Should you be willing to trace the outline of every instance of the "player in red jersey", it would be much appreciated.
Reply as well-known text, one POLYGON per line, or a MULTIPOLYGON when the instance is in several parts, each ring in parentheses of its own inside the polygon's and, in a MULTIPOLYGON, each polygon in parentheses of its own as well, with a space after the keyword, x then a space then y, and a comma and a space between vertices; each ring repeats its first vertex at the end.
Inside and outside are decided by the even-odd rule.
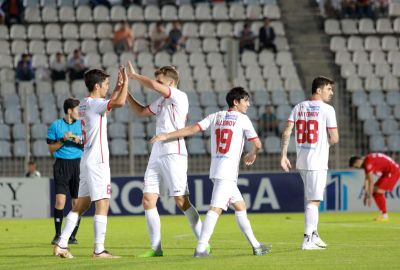
POLYGON ((385 191, 392 191, 400 177, 400 166, 389 157, 381 153, 371 153, 364 157, 356 156, 351 157, 349 161, 349 166, 353 168, 363 168, 365 172, 365 177, 364 188, 365 192, 364 197, 364 205, 371 207, 371 196, 373 196, 377 206, 381 212, 381 215, 374 219, 377 221, 389 221, 386 205, 385 191), (379 179, 373 185, 373 174, 380 175, 379 179))

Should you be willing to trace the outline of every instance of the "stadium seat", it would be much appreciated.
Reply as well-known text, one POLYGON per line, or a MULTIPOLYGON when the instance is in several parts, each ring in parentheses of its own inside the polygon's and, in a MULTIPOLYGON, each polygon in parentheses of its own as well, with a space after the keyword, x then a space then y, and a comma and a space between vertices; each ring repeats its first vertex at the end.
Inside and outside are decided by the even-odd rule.
POLYGON ((46 39, 61 39, 62 35, 61 34, 61 30, 60 25, 51 23, 50 24, 46 24, 45 29, 45 35, 46 39))
POLYGON ((358 34, 358 31, 357 24, 356 20, 352 19, 342 19, 341 22, 341 27, 343 34, 347 35, 351 35, 358 34))
POLYGON ((267 90, 270 91, 277 91, 275 92, 283 91, 284 89, 283 84, 281 79, 277 78, 270 78, 267 82, 267 90))
MULTIPOLYGON (((178 52, 172 55, 172 64, 178 67, 187 67, 189 64, 188 57, 186 53, 182 52, 178 52)), ((203 60, 204 62, 204 57, 203 60)))
POLYGON ((149 6, 145 6, 144 13, 144 17, 146 21, 158 21, 161 19, 160 15, 160 11, 158 6, 152 5, 147 5, 149 6))
POLYGON ((187 146, 189 154, 204 154, 206 153, 206 149, 202 138, 198 138, 194 137, 187 140, 186 141, 187 146))
POLYGON ((47 144, 45 140, 35 140, 33 144, 32 151, 33 149, 33 155, 36 157, 46 157, 50 156, 50 154, 48 150, 47 144))
POLYGON ((362 78, 365 78, 369 76, 373 75, 373 68, 371 64, 369 63, 363 63, 358 65, 358 70, 357 74, 362 78))
POLYGON ((383 84, 382 88, 386 91, 399 91, 400 88, 398 78, 390 74, 384 76, 382 80, 383 84))
POLYGON ((26 133, 26 129, 25 124, 20 123, 16 123, 12 128, 12 138, 15 140, 23 140, 25 139, 27 134, 26 133))
POLYGON ((356 64, 365 64, 369 63, 368 54, 367 52, 363 51, 356 51, 354 52, 353 53, 352 62, 356 64))
POLYGON ((393 33, 393 30, 392 25, 390 19, 386 18, 379 18, 376 23, 377 23, 377 25, 376 30, 378 34, 389 34, 393 33))
POLYGON ((384 96, 383 92, 379 91, 372 91, 369 95, 369 103, 374 106, 381 105, 385 104, 384 96))
POLYGON ((80 28, 79 33, 80 38, 83 39, 96 39, 96 31, 95 24, 91 23, 82 23, 79 28, 80 28))
POLYGON ((186 42, 186 51, 189 53, 202 52, 202 45, 201 47, 202 42, 197 38, 189 38, 186 42))
POLYGON ((42 25, 36 24, 32 24, 28 26, 28 38, 31 39, 42 39, 44 38, 43 29, 42 25))
POLYGON ((27 7, 24 12, 24 17, 26 22, 31 23, 37 23, 41 22, 40 9, 37 7, 27 7))
POLYGON ((16 24, 15 24, 11 26, 10 31, 10 35, 11 39, 26 39, 26 30, 24 25, 16 24))
POLYGON ((330 50, 335 52, 338 51, 346 50, 347 48, 346 43, 346 39, 344 37, 340 36, 335 36, 331 38, 330 43, 330 50))
POLYGON ((387 146, 389 151, 394 151, 399 152, 400 150, 400 135, 390 135, 387 140, 388 144, 387 146))
POLYGON ((83 54, 96 53, 97 53, 97 41, 96 41, 92 39, 86 39, 81 42, 81 50, 83 54))
POLYGON ((280 20, 281 18, 281 14, 280 10, 278 6, 274 4, 270 5, 266 4, 268 5, 264 5, 263 12, 263 16, 266 17, 267 17, 273 20, 280 20))
POLYGON ((374 51, 381 50, 381 41, 379 37, 373 36, 367 36, 365 39, 365 44, 364 46, 367 51, 374 51))
POLYGON ((114 117, 116 121, 116 122, 123 123, 127 124, 132 118, 132 114, 127 106, 125 106, 123 107, 118 109, 114 111, 114 117))
POLYGON ((108 53, 104 53, 102 57, 102 66, 107 68, 112 66, 114 67, 118 67, 118 56, 113 52, 106 52, 108 53))
POLYGON ((1 40, 5 40, 9 38, 9 34, 8 27, 5 25, 0 25, 0 38, 1 40))
POLYGON ((96 6, 95 6, 93 10, 93 20, 96 22, 101 22, 101 21, 105 22, 110 21, 110 17, 109 10, 106 6, 100 5, 96 6))
POLYGON ((207 21, 212 19, 211 14, 210 6, 207 4, 197 4, 195 8, 195 16, 196 20, 203 21, 207 21))
POLYGON ((294 91, 289 91, 289 98, 290 104, 295 105, 296 105, 301 102, 305 100, 306 100, 306 98, 304 93, 305 92, 296 90, 294 91))
POLYGON ((132 25, 132 30, 134 33, 136 38, 147 38, 148 34, 147 25, 144 23, 137 22, 132 25))
POLYGON ((374 64, 386 63, 386 59, 385 54, 383 51, 379 50, 375 50, 370 53, 370 62, 374 64))
MULTIPOLYGON (((385 77, 386 75, 391 73, 391 69, 388 63, 386 62, 382 63, 379 63, 375 65, 375 75, 379 77, 385 77)), ((385 82, 383 82, 384 84, 385 86, 385 82)))
POLYGON ((340 27, 339 21, 335 19, 328 19, 324 21, 324 25, 325 33, 329 35, 341 35, 342 33, 340 27))
POLYGON ((42 19, 44 23, 53 23, 58 22, 59 16, 58 18, 57 9, 56 7, 48 6, 44 6, 42 10, 42 19))
POLYGON ((65 23, 71 22, 75 22, 76 19, 75 14, 75 9, 71 6, 61 6, 59 10, 59 18, 60 22, 65 23))
POLYGON ((217 33, 216 33, 218 37, 232 37, 233 32, 232 25, 231 23, 227 22, 219 22, 217 25, 217 33))
POLYGON ((227 5, 226 5, 223 3, 217 3, 219 4, 214 4, 212 10, 212 16, 213 20, 219 21, 222 20, 229 20, 228 11, 227 5))
POLYGON ((367 18, 363 18, 359 20, 359 33, 362 34, 375 34, 376 30, 375 32, 374 21, 371 19, 367 18))
POLYGON ((387 151, 387 146, 386 148, 385 140, 384 136, 378 135, 374 135, 376 136, 370 136, 369 139, 369 147, 370 151, 375 152, 383 152, 387 151))
POLYGON ((260 91, 265 91, 266 87, 265 82, 263 78, 252 78, 254 79, 250 79, 249 88, 249 89, 251 92, 260 91))
POLYGON ((280 141, 279 137, 273 136, 268 136, 264 141, 264 148, 266 153, 276 154, 280 153, 280 141))
POLYGON ((164 5, 166 6, 162 6, 161 11, 161 19, 164 21, 175 21, 178 19, 177 14, 177 10, 175 6, 169 5, 164 5))
POLYGON ((108 127, 108 133, 111 139, 123 139, 127 138, 127 132, 126 125, 122 123, 118 122, 117 122, 110 124, 108 127))
POLYGON ((134 46, 134 52, 137 53, 148 52, 149 50, 149 42, 147 40, 143 39, 139 39, 135 41, 134 46))
POLYGON ((234 3, 230 5, 229 12, 229 16, 231 20, 244 20, 246 19, 245 10, 245 6, 242 4, 240 4, 234 3))
POLYGON ((47 125, 46 125, 42 123, 32 124, 31 132, 32 138, 36 140, 37 139, 46 139, 47 137, 47 129, 48 129, 47 125))
POLYGON ((92 9, 88 6, 84 5, 79 5, 76 10, 76 18, 77 22, 89 22, 93 21, 92 13, 92 9))
POLYGON ((380 129, 380 125, 378 121, 374 119, 366 119, 363 124, 363 130, 365 134, 369 136, 374 135, 381 135, 380 129))
POLYGON ((110 17, 111 21, 115 22, 126 21, 127 19, 126 11, 125 7, 117 5, 113 5, 110 11, 110 17))
POLYGON ((75 49, 79 49, 80 47, 80 43, 76 40, 66 40, 64 43, 64 52, 67 54, 72 54, 75 49))
POLYGON ((27 154, 26 144, 25 140, 16 140, 18 141, 14 141, 13 145, 12 143, 13 151, 13 156, 16 157, 25 157, 27 154))
POLYGON ((198 24, 192 22, 188 22, 183 25, 182 32, 183 36, 190 38, 197 38, 198 36, 198 24))
POLYGON ((396 63, 400 63, 400 51, 396 50, 398 51, 389 51, 388 54, 387 58, 389 63, 393 64, 396 63))
POLYGON ((0 140, 0 157, 3 158, 7 158, 12 156, 11 151, 11 146, 9 142, 7 141, 0 140))
POLYGON ((155 56, 154 61, 155 66, 160 67, 161 67, 165 66, 170 65, 171 61, 170 58, 171 58, 169 54, 161 51, 162 52, 158 52, 155 56))
POLYGON ((71 23, 67 23, 63 25, 62 31, 62 35, 64 39, 78 39, 79 37, 79 33, 77 24, 71 23))
POLYGON ((0 123, 0 141, 6 140, 10 140, 11 136, 10 135, 10 126, 6 124, 2 123, 0 123))
POLYGON ((398 45, 397 39, 393 36, 384 36, 382 39, 382 49, 385 51, 389 51, 396 50, 398 49, 398 45))
POLYGON ((45 107, 41 112, 41 119, 42 123, 47 124, 51 124, 57 117, 57 109, 56 111, 55 107, 45 107))
POLYGON ((397 107, 400 107, 400 92, 398 91, 388 91, 386 95, 386 102, 389 106, 390 105, 397 107))
POLYGON ((192 5, 186 4, 181 4, 183 5, 179 5, 178 14, 178 19, 181 21, 191 21, 195 19, 194 16, 194 10, 192 5))
MULTIPOLYGON (((100 23, 98 24, 97 25, 97 29, 96 34, 97 38, 102 39, 108 39, 113 37, 113 32, 112 25, 109 23, 100 23)), ((136 35, 136 32, 135 33, 136 35)))
POLYGON ((391 108, 386 105, 379 105, 375 107, 375 115, 378 120, 384 120, 389 118, 391 114, 391 108))
POLYGON ((295 76, 286 78, 284 84, 284 86, 285 90, 290 91, 297 91, 302 90, 302 87, 299 79, 296 74, 295 76))
POLYGON ((100 54, 104 54, 110 52, 114 53, 114 45, 111 39, 104 39, 100 40, 100 41, 98 45, 100 54))
POLYGON ((134 139, 133 142, 133 153, 136 155, 147 155, 149 152, 147 147, 148 143, 146 140, 140 139, 134 139))
POLYGON ((6 40, 0 40, 0 54, 2 54, 9 55, 10 53, 10 46, 8 41, 6 40))
POLYGON ((143 21, 144 19, 143 13, 144 15, 143 9, 141 6, 137 5, 131 4, 128 9, 127 14, 127 19, 130 21, 143 21))
POLYGON ((374 117, 373 110, 371 106, 360 106, 357 108, 357 112, 358 118, 360 120, 374 119, 374 117))
POLYGON ((393 119, 384 119, 382 122, 382 131, 384 135, 398 135, 400 134, 399 129, 399 125, 397 121, 393 119))
POLYGON ((288 102, 287 97, 285 92, 280 90, 273 90, 271 93, 271 99, 273 104, 276 105, 284 105, 288 104, 288 102))
POLYGON ((31 40, 29 43, 29 53, 34 54, 45 54, 45 43, 43 41, 37 40, 31 40))

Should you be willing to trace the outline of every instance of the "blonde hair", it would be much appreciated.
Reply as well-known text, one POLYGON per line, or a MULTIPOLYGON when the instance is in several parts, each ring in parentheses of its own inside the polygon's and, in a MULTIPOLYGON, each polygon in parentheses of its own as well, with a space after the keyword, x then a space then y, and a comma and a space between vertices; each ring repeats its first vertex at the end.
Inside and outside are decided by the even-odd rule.
POLYGON ((162 75, 173 80, 177 86, 179 82, 179 73, 176 68, 177 67, 171 66, 165 66, 156 70, 154 74, 155 76, 156 77, 160 75, 162 75))

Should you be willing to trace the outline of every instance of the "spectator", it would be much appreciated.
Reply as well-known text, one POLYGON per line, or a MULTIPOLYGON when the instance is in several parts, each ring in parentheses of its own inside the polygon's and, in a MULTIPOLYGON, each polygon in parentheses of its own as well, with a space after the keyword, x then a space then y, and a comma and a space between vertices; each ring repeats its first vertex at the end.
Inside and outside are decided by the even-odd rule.
POLYGON ((122 3, 122 4, 125 8, 129 8, 130 5, 141 5, 141 0, 123 0, 122 3))
POLYGON ((342 3, 342 13, 344 17, 354 17, 356 8, 356 4, 354 0, 343 0, 342 3))
POLYGON ((156 53, 164 48, 166 42, 168 37, 163 26, 163 23, 161 22, 157 22, 150 35, 151 44, 151 48, 153 53, 156 53))
POLYGON ((368 17, 372 18, 373 16, 371 2, 370 0, 357 0, 356 6, 356 10, 358 17, 368 17))
POLYGON ((168 52, 173 53, 174 53, 180 49, 185 47, 186 38, 182 35, 182 33, 180 29, 180 24, 177 20, 173 23, 173 27, 170 32, 167 41, 166 48, 168 52))
POLYGON ((373 6, 374 6, 375 15, 377 16, 381 16, 383 17, 388 15, 389 0, 374 0, 373 6))
POLYGON ((117 53, 120 53, 124 51, 132 51, 134 42, 134 33, 130 26, 128 22, 124 22, 113 34, 113 41, 115 49, 117 53))
POLYGON ((254 51, 255 49, 255 38, 256 38, 254 34, 251 30, 250 25, 249 23, 245 23, 239 37, 239 52, 241 53, 245 50, 250 50, 254 51))
POLYGON ((27 165, 27 171, 25 175, 25 177, 33 178, 37 178, 41 177, 41 173, 37 170, 37 165, 35 161, 34 160, 30 160, 27 165))
POLYGON ((58 51, 54 58, 50 63, 51 75, 52 80, 56 81, 59 80, 65 80, 66 78, 66 73, 67 65, 64 57, 62 53, 58 51))
POLYGON ((33 70, 30 55, 27 54, 23 54, 20 61, 18 63, 16 69, 16 76, 18 80, 23 81, 29 81, 33 79, 34 79, 35 75, 33 70))
POLYGON ((75 49, 72 56, 69 58, 68 63, 69 76, 71 81, 74 80, 83 79, 83 76, 87 68, 85 64, 85 61, 79 49, 75 49))
POLYGON ((274 107, 271 105, 267 105, 266 104, 264 113, 261 116, 258 123, 259 133, 262 137, 266 137, 270 135, 278 136, 279 134, 278 125, 278 121, 276 116, 274 112, 274 107))
POLYGON ((3 25, 5 22, 5 15, 4 11, 0 8, 0 25, 3 25))
POLYGON ((112 9, 110 8, 112 7, 110 1, 106 0, 90 0, 90 4, 92 8, 93 8, 100 5, 106 6, 108 9, 112 9))
POLYGON ((24 8, 22 0, 6 0, 2 3, 1 8, 5 14, 5 20, 7 25, 10 25, 14 23, 22 23, 23 14, 24 12, 24 8))
POLYGON ((275 54, 277 51, 276 45, 274 43, 275 37, 275 33, 273 27, 270 26, 270 22, 268 17, 264 18, 264 24, 259 30, 260 50, 260 51, 263 49, 272 49, 272 50, 275 54))

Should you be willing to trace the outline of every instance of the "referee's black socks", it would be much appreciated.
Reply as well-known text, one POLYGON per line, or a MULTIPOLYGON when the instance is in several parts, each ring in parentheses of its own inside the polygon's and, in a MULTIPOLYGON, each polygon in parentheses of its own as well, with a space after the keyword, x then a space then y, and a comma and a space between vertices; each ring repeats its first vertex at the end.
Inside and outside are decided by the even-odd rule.
POLYGON ((54 208, 54 222, 55 226, 56 236, 60 236, 61 235, 61 231, 63 218, 63 209, 61 210, 54 208))

